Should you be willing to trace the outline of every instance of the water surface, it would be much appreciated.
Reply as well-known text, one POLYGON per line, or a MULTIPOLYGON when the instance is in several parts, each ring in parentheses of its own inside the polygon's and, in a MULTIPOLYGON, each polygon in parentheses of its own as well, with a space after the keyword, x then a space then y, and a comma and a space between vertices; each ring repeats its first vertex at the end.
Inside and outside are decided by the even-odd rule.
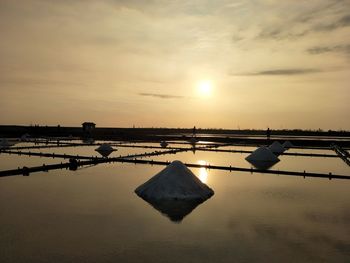
MULTIPOLYGON (((19 176, 0 178, 0 262, 223 262, 350 262, 350 256, 350 181, 295 177, 198 169, 191 170, 215 191, 215 195, 197 207, 179 223, 174 223, 135 194, 134 189, 165 167, 158 166, 113 163, 100 165, 75 171, 61 170, 33 174, 28 177, 19 176)), ((340 159, 283 156, 278 167, 282 169, 307 169, 324 172, 332 171, 349 175, 349 170, 340 159)), ((247 166, 244 154, 205 152, 196 151, 156 157, 169 160, 179 159, 185 162, 203 161, 226 165, 247 166)), ((62 160, 54 159, 0 154, 0 169, 21 164, 30 165, 49 161, 55 163, 62 160)), ((94 149, 87 147, 69 149, 71 153, 88 154, 94 149)))

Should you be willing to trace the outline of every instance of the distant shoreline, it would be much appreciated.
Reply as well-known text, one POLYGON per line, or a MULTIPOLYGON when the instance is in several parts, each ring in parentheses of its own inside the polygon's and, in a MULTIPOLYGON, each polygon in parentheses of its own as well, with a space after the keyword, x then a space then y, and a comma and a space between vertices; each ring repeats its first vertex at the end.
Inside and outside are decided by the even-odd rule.
MULTIPOLYGON (((77 133, 82 133, 82 127, 60 126, 44 126, 8 125, 0 125, 0 135, 11 133, 16 133, 34 131, 48 133, 64 133, 68 132, 77 133)), ((95 131, 99 133, 100 131, 112 133, 119 132, 151 133, 158 134, 167 134, 192 133, 194 128, 152 128, 148 127, 142 128, 109 127, 96 127, 95 131)), ((298 129, 271 129, 271 135, 283 135, 306 136, 325 136, 350 137, 350 131, 324 130, 314 130, 306 129, 308 130, 298 129)), ((245 135, 266 135, 266 130, 258 129, 233 129, 211 128, 196 128, 196 133, 200 134, 245 135)))
MULTIPOLYGON (((137 141, 151 141, 158 142, 162 140, 174 141, 185 140, 189 140, 193 135, 193 129, 187 128, 109 128, 97 127, 88 133, 84 132, 82 127, 43 126, 0 125, 0 137, 15 138, 20 138, 22 135, 27 134, 34 138, 39 137, 58 137, 89 138, 93 138, 97 140, 114 140, 137 141)), ((296 130, 271 130, 271 140, 289 140, 296 145, 324 147, 328 147, 332 144, 335 143, 345 147, 350 147, 350 131, 315 131, 294 129, 296 130)), ((195 132, 198 139, 204 141, 226 143, 238 143, 248 145, 268 144, 270 142, 267 138, 266 134, 266 130, 244 130, 222 129, 206 129, 196 128, 195 132)))

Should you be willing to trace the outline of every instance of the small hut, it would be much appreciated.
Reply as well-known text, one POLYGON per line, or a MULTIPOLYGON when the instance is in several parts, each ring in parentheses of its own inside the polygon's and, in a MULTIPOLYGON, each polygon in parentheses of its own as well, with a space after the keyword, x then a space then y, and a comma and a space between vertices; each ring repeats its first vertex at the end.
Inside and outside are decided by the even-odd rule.
POLYGON ((90 132, 94 130, 96 125, 95 123, 91 122, 84 122, 83 124, 82 122, 82 127, 84 132, 90 132))
POLYGON ((82 122, 83 136, 83 137, 88 138, 93 136, 96 125, 95 123, 91 122, 84 122, 83 124, 82 122))

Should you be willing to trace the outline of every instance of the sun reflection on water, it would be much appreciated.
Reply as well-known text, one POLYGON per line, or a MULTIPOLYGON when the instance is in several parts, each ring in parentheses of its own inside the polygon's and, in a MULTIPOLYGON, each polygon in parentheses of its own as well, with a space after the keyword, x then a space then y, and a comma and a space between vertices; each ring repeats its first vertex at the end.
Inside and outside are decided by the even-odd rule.
MULTIPOLYGON (((207 168, 199 168, 199 174, 198 176, 201 181, 201 182, 206 183, 207 183, 208 179, 208 173, 206 169, 207 168)), ((204 165, 209 164, 207 162, 203 160, 200 160, 196 162, 201 165, 204 165)))

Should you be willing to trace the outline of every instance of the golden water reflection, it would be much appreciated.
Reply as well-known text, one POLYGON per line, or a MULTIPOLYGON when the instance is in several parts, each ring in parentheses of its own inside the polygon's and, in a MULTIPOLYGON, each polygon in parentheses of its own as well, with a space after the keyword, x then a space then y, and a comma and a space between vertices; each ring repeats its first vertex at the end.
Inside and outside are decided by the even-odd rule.
MULTIPOLYGON (((198 176, 200 180, 204 183, 207 183, 208 179, 208 173, 206 169, 207 168, 199 168, 199 174, 198 176)), ((200 160, 196 162, 201 165, 204 165, 209 164, 207 162, 203 160, 200 160)))

